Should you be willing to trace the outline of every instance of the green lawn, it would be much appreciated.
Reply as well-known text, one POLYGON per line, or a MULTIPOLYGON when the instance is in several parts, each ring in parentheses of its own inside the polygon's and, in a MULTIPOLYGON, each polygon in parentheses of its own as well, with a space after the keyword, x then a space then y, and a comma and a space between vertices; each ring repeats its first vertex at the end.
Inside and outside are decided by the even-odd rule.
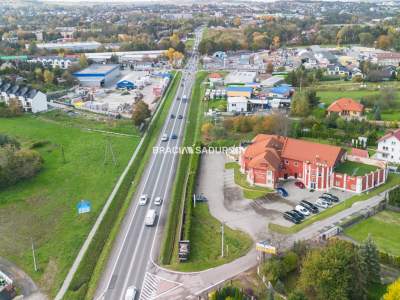
POLYGON ((235 162, 230 162, 225 164, 225 168, 228 169, 234 169, 234 177, 235 183, 241 187, 243 191, 244 197, 248 199, 255 199, 260 198, 264 196, 269 193, 273 192, 273 190, 268 188, 256 186, 252 186, 246 179, 246 175, 241 173, 239 164, 235 162))
POLYGON ((366 174, 377 170, 378 168, 375 166, 360 163, 351 161, 345 161, 337 166, 335 169, 335 173, 336 172, 353 176, 362 176, 366 174))
POLYGON ((382 192, 395 186, 400 184, 400 176, 392 174, 389 174, 388 178, 386 183, 366 193, 359 195, 355 195, 348 199, 315 215, 307 219, 301 223, 288 227, 273 223, 269 223, 269 228, 274 231, 283 234, 292 234, 298 232, 308 226, 315 222, 319 221, 334 215, 341 211, 351 207, 355 203, 359 201, 364 201, 372 197, 377 195, 382 192))
POLYGON ((362 97, 369 95, 379 94, 379 91, 361 90, 351 90, 347 91, 333 90, 318 90, 317 92, 317 96, 320 97, 320 101, 324 104, 329 105, 336 100, 340 98, 352 98, 352 99, 360 101, 362 97))
POLYGON ((191 238, 191 249, 189 261, 184 263, 176 263, 166 266, 175 270, 188 272, 193 271, 198 271, 203 270, 227 263, 236 259, 246 254, 252 245, 252 240, 248 235, 240 231, 231 229, 227 226, 224 227, 224 237, 225 251, 223 259, 221 256, 221 223, 210 214, 207 203, 199 203, 193 210, 192 215, 191 238))
POLYGON ((91 122, 76 116, 72 118, 64 114, 52 112, 38 117, 27 115, 18 118, 0 119, 0 132, 16 137, 26 146, 38 141, 49 141, 44 147, 37 149, 45 160, 43 170, 35 177, 0 191, 0 255, 14 262, 30 275, 39 285, 44 292, 53 295, 60 285, 104 203, 139 141, 136 130, 125 121, 106 122, 96 115, 91 122), (76 205, 80 199, 89 199, 92 204, 92 212, 81 216, 77 214, 76 205), (40 272, 34 272, 32 264, 31 247, 31 238, 33 238, 40 272), (135 136, 125 136, 89 131, 83 128, 98 129, 129 134, 135 136), (106 145, 111 145, 116 157, 117 165, 113 164, 111 155, 105 156, 106 145), (66 163, 63 162, 61 144, 65 152, 66 163))
POLYGON ((226 99, 223 99, 219 100, 211 100, 207 101, 208 110, 209 109, 217 110, 225 112, 227 109, 227 101, 226 99))
POLYGON ((391 211, 382 211, 374 216, 360 222, 352 226, 345 230, 345 234, 357 241, 361 242, 367 238, 369 234, 370 234, 380 250, 396 256, 400 256, 400 213, 391 211))

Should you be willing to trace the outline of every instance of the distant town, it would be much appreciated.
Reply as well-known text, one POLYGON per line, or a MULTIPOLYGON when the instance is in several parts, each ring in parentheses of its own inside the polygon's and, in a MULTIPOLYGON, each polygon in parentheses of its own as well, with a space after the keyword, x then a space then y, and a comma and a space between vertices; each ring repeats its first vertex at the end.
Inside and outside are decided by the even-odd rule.
POLYGON ((207 1, 159 2, 111 1, 105 2, 17 0, 0 2, 0 299, 59 300, 65 299, 130 300, 176 299, 245 300, 400 300, 400 4, 395 1, 346 2, 342 1, 207 1))

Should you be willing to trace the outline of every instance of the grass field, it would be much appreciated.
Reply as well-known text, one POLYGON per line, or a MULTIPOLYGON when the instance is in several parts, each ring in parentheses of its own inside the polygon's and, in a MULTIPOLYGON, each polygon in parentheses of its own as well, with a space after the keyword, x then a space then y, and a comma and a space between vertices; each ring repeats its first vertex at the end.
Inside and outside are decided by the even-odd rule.
POLYGON ((247 253, 252 245, 252 239, 242 232, 237 230, 233 230, 226 226, 224 228, 224 235, 225 253, 223 259, 221 256, 221 224, 218 220, 211 216, 209 212, 207 203, 200 203, 202 204, 197 204, 192 213, 191 240, 191 249, 189 261, 184 263, 176 263, 170 266, 173 269, 186 272, 203 270, 227 263, 247 253))
POLYGON ((242 188, 244 197, 248 199, 255 199, 260 198, 266 195, 267 194, 272 192, 272 190, 268 188, 250 185, 246 179, 246 175, 241 173, 239 164, 235 162, 230 162, 225 164, 225 168, 228 169, 234 169, 234 177, 235 183, 241 187, 242 188))
POLYGON ((273 223, 269 223, 269 229, 282 234, 292 234, 298 232, 313 223, 324 219, 334 215, 341 211, 351 207, 355 203, 359 201, 364 201, 384 191, 400 184, 400 176, 392 174, 389 174, 388 178, 386 183, 366 193, 359 195, 355 195, 348 199, 313 216, 307 219, 301 223, 288 227, 273 223))
POLYGON ((380 250, 396 256, 400 256, 400 213, 391 211, 382 211, 374 216, 360 222, 352 226, 345 230, 345 234, 357 241, 361 242, 367 238, 369 234, 370 234, 380 250))
POLYGON ((362 176, 366 174, 377 170, 378 168, 375 166, 349 161, 345 161, 337 166, 335 169, 335 173, 336 172, 353 176, 362 176))
POLYGON ((14 262, 30 275, 47 294, 54 295, 66 274, 112 188, 133 152, 139 140, 137 133, 127 121, 118 121, 106 122, 95 116, 91 122, 78 116, 73 117, 53 112, 38 117, 28 116, 0 120, 0 132, 16 137, 26 146, 38 141, 48 141, 47 145, 38 150, 44 159, 44 168, 36 177, 0 191, 0 255, 14 262), (92 212, 81 216, 77 214, 76 205, 80 199, 89 199, 92 204, 92 212), (31 237, 34 242, 39 268, 38 273, 33 270, 31 251, 31 237), (100 133, 86 130, 85 128, 98 129, 135 135, 127 136, 100 133), (116 156, 117 164, 113 164, 111 155, 105 156, 106 145, 111 145, 116 156), (66 162, 63 161, 61 146, 64 150, 66 162))

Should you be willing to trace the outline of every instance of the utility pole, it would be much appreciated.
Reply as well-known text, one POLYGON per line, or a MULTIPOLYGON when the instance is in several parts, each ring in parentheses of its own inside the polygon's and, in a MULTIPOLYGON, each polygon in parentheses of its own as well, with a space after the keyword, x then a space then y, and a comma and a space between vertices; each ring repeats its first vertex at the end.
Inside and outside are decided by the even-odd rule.
POLYGON ((224 255, 224 223, 221 223, 221 256, 223 259, 224 255))
POLYGON ((38 271, 36 259, 35 255, 35 251, 34 246, 33 239, 31 236, 32 251, 33 259, 34 269, 36 273, 38 271))
POLYGON ((196 196, 197 195, 193 194, 193 203, 194 209, 196 206, 196 196))

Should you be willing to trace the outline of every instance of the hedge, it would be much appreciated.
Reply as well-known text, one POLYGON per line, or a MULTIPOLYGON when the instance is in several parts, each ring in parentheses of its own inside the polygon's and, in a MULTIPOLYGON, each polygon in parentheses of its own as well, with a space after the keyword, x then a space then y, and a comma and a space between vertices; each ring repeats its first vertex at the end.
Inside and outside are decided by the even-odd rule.
POLYGON ((178 73, 174 78, 165 96, 165 100, 158 108, 159 113, 155 114, 153 120, 148 127, 147 134, 144 136, 142 144, 134 160, 114 198, 83 258, 72 280, 67 292, 64 298, 69 300, 78 299, 83 299, 87 292, 92 274, 96 266, 99 257, 108 239, 109 235, 117 220, 122 207, 126 200, 133 181, 136 175, 142 175, 138 171, 143 163, 147 163, 143 159, 148 151, 152 151, 150 143, 156 139, 152 136, 160 130, 166 117, 166 113, 162 114, 168 99, 168 106, 172 101, 171 97, 178 86, 182 73, 178 73))
POLYGON ((389 194, 389 204, 396 207, 400 207, 400 187, 396 187, 396 188, 390 191, 389 194))

